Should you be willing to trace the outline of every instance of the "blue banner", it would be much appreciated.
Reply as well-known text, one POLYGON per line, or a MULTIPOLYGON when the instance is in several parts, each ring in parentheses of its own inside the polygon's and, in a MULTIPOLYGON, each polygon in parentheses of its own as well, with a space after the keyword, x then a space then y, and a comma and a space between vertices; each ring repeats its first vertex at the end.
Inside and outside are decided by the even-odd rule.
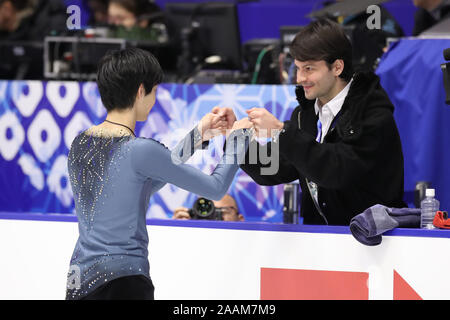
MULTIPOLYGON (((101 102, 96 84, 92 82, 80 82, 1 81, 0 86, 0 164, 1 168, 0 181, 0 210, 14 212, 60 213, 74 214, 73 196, 68 178, 67 165, 67 155, 73 139, 79 132, 103 121, 106 115, 106 111, 101 102)), ((157 90, 157 101, 146 122, 137 124, 136 129, 138 136, 155 138, 171 149, 208 112, 215 106, 231 106, 239 119, 246 116, 245 109, 257 106, 264 106, 281 119, 288 119, 293 108, 297 105, 293 86, 212 85, 192 85, 162 84, 157 90)), ((239 170, 228 192, 236 199, 239 208, 246 220, 282 222, 282 208, 283 186, 268 187, 256 185, 249 176, 239 170)), ((180 206, 191 207, 198 196, 168 184, 152 198, 147 214, 148 218, 171 218, 174 209, 180 206)), ((189 162, 207 173, 212 172, 222 153, 223 138, 219 137, 214 139, 208 150, 197 153, 189 162)))
POLYGON ((392 44, 388 51, 383 57, 378 68, 377 73, 380 77, 382 85, 385 89, 395 107, 394 115, 401 137, 405 161, 405 190, 414 190, 416 183, 420 181, 429 181, 436 190, 436 197, 441 203, 441 209, 450 210, 450 110, 450 106, 445 104, 445 93, 443 81, 443 76, 440 65, 445 62, 443 55, 443 50, 450 47, 450 39, 403 39, 392 44))

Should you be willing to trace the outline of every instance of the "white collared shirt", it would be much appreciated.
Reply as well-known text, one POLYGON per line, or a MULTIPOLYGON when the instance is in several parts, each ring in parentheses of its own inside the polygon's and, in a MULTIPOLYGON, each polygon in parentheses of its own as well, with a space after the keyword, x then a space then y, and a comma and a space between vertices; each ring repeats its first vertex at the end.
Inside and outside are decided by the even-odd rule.
POLYGON ((322 143, 324 138, 329 130, 334 118, 338 114, 341 109, 347 95, 349 91, 351 84, 353 80, 352 78, 349 83, 331 100, 320 108, 319 103, 318 97, 315 102, 315 113, 319 115, 319 119, 322 125, 322 130, 321 139, 320 143, 322 143))

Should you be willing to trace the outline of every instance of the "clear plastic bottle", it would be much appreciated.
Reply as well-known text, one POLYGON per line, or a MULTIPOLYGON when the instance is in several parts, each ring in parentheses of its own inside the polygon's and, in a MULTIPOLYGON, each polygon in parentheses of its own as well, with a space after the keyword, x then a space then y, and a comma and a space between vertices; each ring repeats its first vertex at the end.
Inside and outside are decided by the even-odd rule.
POLYGON ((430 229, 434 229, 433 220, 436 213, 439 209, 440 203, 437 199, 433 198, 435 197, 435 189, 426 189, 425 198, 422 200, 421 205, 421 228, 430 229))

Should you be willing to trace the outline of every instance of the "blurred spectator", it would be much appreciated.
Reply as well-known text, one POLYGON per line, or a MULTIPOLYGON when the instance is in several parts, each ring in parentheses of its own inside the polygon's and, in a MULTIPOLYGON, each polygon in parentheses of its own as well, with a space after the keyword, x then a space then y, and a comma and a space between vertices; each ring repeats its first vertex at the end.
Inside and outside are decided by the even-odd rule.
MULTIPOLYGON (((222 217, 223 221, 244 221, 244 218, 242 214, 240 214, 235 200, 233 197, 227 194, 221 200, 217 201, 213 201, 215 207, 222 209, 222 217)), ((189 208, 181 207, 174 210, 173 219, 187 220, 190 219, 189 208)))
POLYGON ((414 17, 414 21, 413 36, 416 36, 420 34, 433 26, 439 22, 445 19, 450 18, 450 0, 413 0, 414 5, 418 8, 416 12, 414 17))
POLYGON ((108 0, 88 0, 87 3, 89 9, 91 14, 88 24, 90 25, 88 26, 103 26, 107 25, 108 21, 108 0))
POLYGON ((66 28, 66 21, 68 17, 66 12, 66 8, 61 0, 0 0, 0 40, 6 40, 13 41, 17 40, 32 41, 42 41, 47 34, 63 32, 66 28))
POLYGON ((116 29, 112 36, 133 40, 146 40, 164 42, 167 37, 167 31, 162 19, 163 15, 159 7, 150 0, 110 0, 108 8, 108 17, 109 23, 116 26, 116 29))

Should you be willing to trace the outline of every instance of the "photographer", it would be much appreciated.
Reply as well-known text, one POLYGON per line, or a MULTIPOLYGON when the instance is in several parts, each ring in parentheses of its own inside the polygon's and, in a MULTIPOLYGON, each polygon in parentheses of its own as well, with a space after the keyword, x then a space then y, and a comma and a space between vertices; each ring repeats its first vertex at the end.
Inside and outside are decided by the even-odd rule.
MULTIPOLYGON (((215 209, 220 209, 222 218, 221 220, 226 221, 244 221, 243 215, 239 213, 236 202, 233 197, 227 194, 223 198, 218 201, 212 201, 214 205, 215 209)), ((190 210, 184 207, 181 207, 174 210, 173 219, 187 220, 191 219, 190 210)))
POLYGON ((114 32, 112 33, 113 37, 139 41, 152 41, 163 42, 167 40, 167 33, 163 15, 159 7, 151 1, 145 0, 110 0, 108 6, 108 19, 110 24, 115 26, 114 32))

